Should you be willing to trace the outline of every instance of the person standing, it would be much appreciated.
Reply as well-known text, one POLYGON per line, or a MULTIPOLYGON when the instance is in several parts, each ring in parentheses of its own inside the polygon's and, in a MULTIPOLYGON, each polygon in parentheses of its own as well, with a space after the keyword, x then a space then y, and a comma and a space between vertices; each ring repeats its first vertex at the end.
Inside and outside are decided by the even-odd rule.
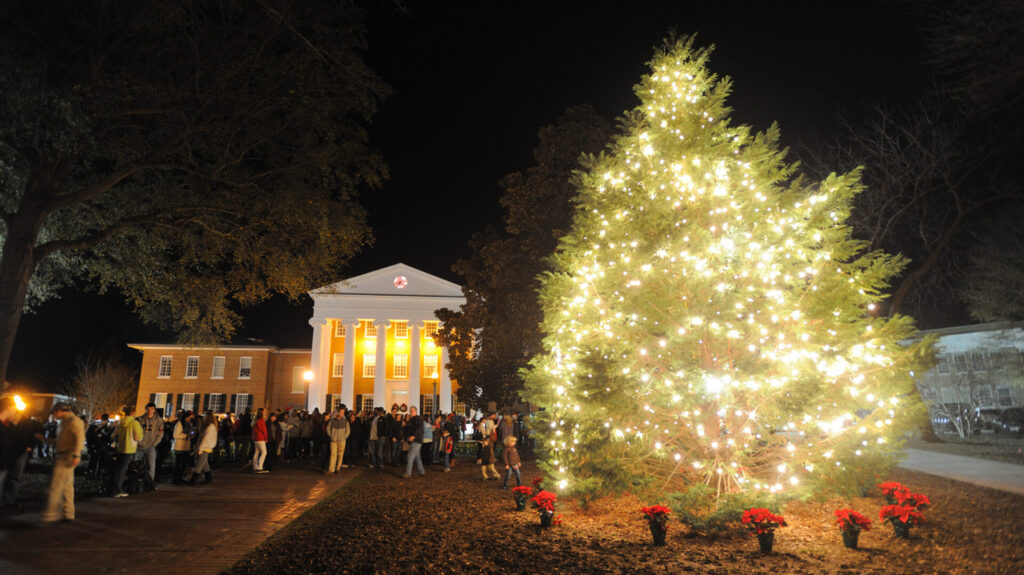
POLYGON ((405 428, 409 445, 409 449, 407 457, 406 469, 404 477, 408 478, 411 477, 414 462, 420 476, 426 475, 421 457, 421 451, 423 442, 424 428, 423 420, 418 416, 416 407, 410 407, 410 417, 405 428))
POLYGON ((191 465, 191 440, 193 433, 192 425, 193 415, 192 411, 184 411, 175 424, 172 434, 173 439, 174 467, 172 479, 172 483, 176 484, 180 484, 184 482, 183 476, 187 465, 191 465))
POLYGON ((190 476, 187 480, 189 484, 194 485, 201 473, 204 477, 201 484, 207 484, 212 482, 212 472, 209 463, 209 459, 210 455, 217 446, 218 442, 218 424, 215 417, 212 412, 208 411, 204 415, 201 424, 201 433, 196 450, 196 462, 193 466, 190 476))
POLYGON ((327 433, 330 444, 330 459, 325 474, 332 474, 347 466, 343 464, 343 459, 347 440, 350 433, 350 427, 346 415, 347 408, 343 403, 332 415, 327 424, 327 433))
POLYGON ((143 430, 138 421, 133 417, 134 407, 125 405, 122 409, 123 416, 114 433, 117 444, 116 448, 118 453, 118 468, 114 478, 115 484, 112 488, 116 498, 128 497, 128 493, 124 491, 124 482, 129 465, 135 457, 139 441, 143 438, 143 430))
POLYGON ((37 441, 36 435, 33 428, 33 421, 25 415, 20 415, 15 426, 15 459, 13 465, 8 474, 6 488, 2 490, 3 494, 0 506, 10 506, 15 504, 20 486, 29 457, 37 441))
POLYGON ((517 439, 513 433, 504 437, 503 441, 505 448, 502 453, 502 458, 505 465, 505 474, 502 488, 507 489, 512 475, 515 475, 517 487, 521 485, 521 475, 520 471, 521 465, 521 460, 516 447, 517 439))
POLYGON ((387 435, 385 439, 389 444, 386 448, 388 452, 390 465, 395 466, 399 466, 403 432, 399 419, 397 403, 391 407, 391 412, 386 418, 387 435))
POLYGON ((75 520, 74 491, 74 471, 80 462, 85 438, 85 427, 83 421, 73 413, 68 403, 61 402, 54 405, 52 412, 59 421, 58 433, 54 443, 55 460, 48 495, 48 502, 42 518, 43 522, 50 523, 58 520, 71 521, 75 520))
POLYGON ((255 420, 252 424, 252 432, 251 437, 255 448, 252 463, 254 473, 261 474, 268 472, 263 468, 267 455, 267 443, 269 438, 267 425, 264 416, 264 408, 258 408, 255 420))
POLYGON ((373 410, 373 414, 369 424, 369 437, 370 468, 382 468, 383 464, 383 440, 385 432, 382 415, 383 409, 378 407, 373 410))
POLYGON ((17 455, 16 450, 18 436, 14 419, 16 411, 15 403, 13 397, 1 397, 0 402, 0 501, 4 496, 7 479, 13 469, 17 455))
POLYGON ((138 442, 138 450, 145 458, 150 479, 156 482, 157 449, 163 437, 164 431, 164 420, 157 412, 155 403, 146 403, 144 414, 137 419, 143 431, 142 439, 138 442))

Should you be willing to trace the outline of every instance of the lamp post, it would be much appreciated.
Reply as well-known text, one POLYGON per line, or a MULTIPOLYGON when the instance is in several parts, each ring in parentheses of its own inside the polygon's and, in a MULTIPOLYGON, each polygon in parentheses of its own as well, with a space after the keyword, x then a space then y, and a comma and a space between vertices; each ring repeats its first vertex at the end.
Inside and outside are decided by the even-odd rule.
POLYGON ((305 409, 308 410, 309 408, 309 403, 308 399, 309 393, 309 384, 313 381, 314 377, 314 372, 309 369, 304 371, 302 376, 304 381, 306 382, 304 387, 305 395, 305 409))
POLYGON ((438 412, 438 393, 439 373, 435 370, 432 375, 433 395, 432 417, 436 416, 438 412))

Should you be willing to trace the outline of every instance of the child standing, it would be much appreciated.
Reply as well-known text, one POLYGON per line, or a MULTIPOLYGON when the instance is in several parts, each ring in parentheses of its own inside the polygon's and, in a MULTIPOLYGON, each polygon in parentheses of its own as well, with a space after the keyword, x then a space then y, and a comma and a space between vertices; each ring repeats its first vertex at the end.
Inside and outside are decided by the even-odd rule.
POLYGON ((521 462, 516 446, 517 438, 513 435, 509 435, 504 438, 503 442, 505 447, 502 456, 506 471, 502 487, 507 490, 509 481, 514 472, 516 479, 516 486, 521 486, 521 476, 520 472, 521 462))
POLYGON ((447 428, 443 428, 441 434, 442 435, 441 450, 443 454, 444 464, 444 471, 449 473, 451 466, 451 460, 454 448, 454 441, 450 434, 449 430, 447 428))
POLYGON ((495 459, 492 440, 489 436, 485 436, 482 445, 482 452, 481 471, 483 476, 483 480, 491 479, 490 474, 493 474, 493 478, 497 480, 500 476, 494 467, 495 459))

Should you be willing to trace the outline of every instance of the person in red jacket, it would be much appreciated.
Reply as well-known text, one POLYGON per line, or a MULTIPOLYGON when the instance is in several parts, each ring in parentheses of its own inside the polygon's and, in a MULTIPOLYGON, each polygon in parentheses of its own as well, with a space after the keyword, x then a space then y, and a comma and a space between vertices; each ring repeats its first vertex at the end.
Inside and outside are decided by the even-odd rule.
POLYGON ((255 448, 252 463, 254 472, 260 474, 269 472, 263 469, 263 465, 267 455, 268 430, 264 416, 264 408, 259 408, 252 424, 252 437, 255 448))

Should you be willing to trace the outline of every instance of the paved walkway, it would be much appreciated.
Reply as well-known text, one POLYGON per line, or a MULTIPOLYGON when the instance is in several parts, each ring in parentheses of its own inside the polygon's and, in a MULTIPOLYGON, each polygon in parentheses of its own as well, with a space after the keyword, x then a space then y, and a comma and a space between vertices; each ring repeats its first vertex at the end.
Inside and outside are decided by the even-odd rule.
POLYGON ((76 522, 37 526, 38 512, 12 517, 0 526, 0 573, 7 575, 66 573, 81 575, 96 573, 217 573, 229 567, 267 538, 360 473, 358 468, 344 470, 340 475, 324 476, 312 462, 281 465, 271 474, 256 475, 241 469, 214 472, 213 484, 199 486, 160 484, 157 491, 121 499, 97 498, 76 504, 76 522))
POLYGON ((1008 463, 954 455, 916 449, 905 449, 906 456, 898 465, 903 468, 966 482, 986 487, 1024 495, 1024 466, 1008 463))

